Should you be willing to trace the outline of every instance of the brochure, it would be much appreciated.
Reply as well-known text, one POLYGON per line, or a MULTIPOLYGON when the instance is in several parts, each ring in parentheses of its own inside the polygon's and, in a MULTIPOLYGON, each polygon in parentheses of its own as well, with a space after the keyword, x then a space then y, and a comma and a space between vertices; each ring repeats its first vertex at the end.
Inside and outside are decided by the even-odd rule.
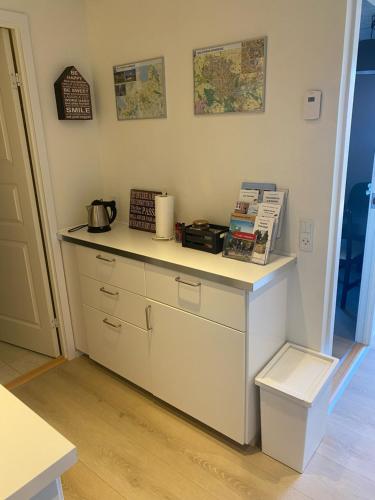
POLYGON ((282 207, 280 213, 279 222, 277 232, 277 238, 280 238, 284 218, 286 209, 286 205, 288 194, 288 189, 283 190, 279 189, 278 191, 270 191, 264 192, 263 203, 280 205, 282 207))
POLYGON ((231 217, 229 230, 232 232, 254 233, 254 227, 256 216, 252 215, 242 214, 234 212, 231 217))
POLYGON ((252 262, 255 263, 264 265, 267 263, 271 245, 272 238, 272 234, 274 223, 274 219, 267 217, 261 217, 257 216, 256 219, 254 229, 254 235, 256 236, 256 240, 252 256, 252 262))
POLYGON ((230 230, 225 237, 223 249, 223 256, 226 257, 248 262, 252 262, 252 256, 256 239, 255 234, 237 231, 231 232, 230 230))
POLYGON ((246 190, 248 189, 241 189, 240 192, 239 199, 239 203, 243 202, 248 204, 247 207, 247 212, 245 213, 252 214, 256 214, 258 210, 259 194, 259 190, 252 189, 246 190))
POLYGON ((281 205, 274 204, 270 203, 261 203, 259 205, 258 216, 263 217, 271 217, 274 221, 274 225, 272 233, 271 247, 270 250, 272 251, 274 250, 277 236, 281 210, 282 209, 281 205))
POLYGON ((249 206, 249 202, 237 201, 236 205, 235 210, 236 213, 247 214, 249 206))
POLYGON ((263 197, 265 192, 270 191, 276 191, 276 184, 272 183, 247 182, 242 182, 241 186, 241 190, 258 190, 259 194, 259 202, 265 201, 263 199, 263 197))

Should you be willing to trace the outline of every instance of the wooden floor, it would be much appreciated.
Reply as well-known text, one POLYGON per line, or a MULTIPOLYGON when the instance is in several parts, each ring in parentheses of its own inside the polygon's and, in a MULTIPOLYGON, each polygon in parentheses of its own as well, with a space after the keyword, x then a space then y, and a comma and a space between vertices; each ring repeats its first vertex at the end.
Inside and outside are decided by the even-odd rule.
POLYGON ((227 500, 244 498, 257 499, 375 499, 375 351, 370 351, 330 418, 326 437, 303 475, 297 473, 252 448, 244 449, 226 441, 201 426, 195 424, 144 394, 86 358, 81 358, 61 365, 13 391, 22 400, 74 443, 78 446, 79 462, 62 477, 66 499, 135 500, 167 499, 172 500, 227 500))

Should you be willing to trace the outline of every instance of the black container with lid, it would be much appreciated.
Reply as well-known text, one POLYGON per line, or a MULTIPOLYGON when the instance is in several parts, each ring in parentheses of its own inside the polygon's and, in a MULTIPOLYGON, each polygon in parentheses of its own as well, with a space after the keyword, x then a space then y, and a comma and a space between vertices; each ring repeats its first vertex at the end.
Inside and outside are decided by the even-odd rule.
POLYGON ((192 225, 189 225, 183 228, 182 233, 182 246, 215 254, 222 252, 225 234, 228 232, 229 228, 225 226, 210 224, 205 220, 195 220, 192 225))

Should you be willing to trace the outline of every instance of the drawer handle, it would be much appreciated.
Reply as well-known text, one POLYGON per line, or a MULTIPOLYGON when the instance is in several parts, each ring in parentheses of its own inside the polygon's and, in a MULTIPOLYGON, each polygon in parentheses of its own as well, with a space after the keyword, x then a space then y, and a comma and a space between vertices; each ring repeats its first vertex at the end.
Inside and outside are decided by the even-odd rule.
POLYGON ((116 259, 114 258, 111 259, 103 257, 103 256, 99 254, 95 256, 97 257, 96 258, 100 260, 102 260, 108 262, 115 262, 116 259))
POLYGON ((103 318, 103 323, 104 323, 110 326, 118 329, 121 328, 122 325, 121 324, 117 324, 111 323, 106 317, 104 320, 103 318))
POLYGON ((201 286, 201 282, 190 282, 182 280, 179 276, 175 278, 176 283, 177 282, 180 283, 194 287, 198 287, 201 286))
POLYGON ((151 305, 149 305, 145 308, 146 322, 146 328, 148 332, 148 333, 152 333, 152 329, 150 317, 151 311, 151 305))
POLYGON ((106 294, 113 296, 118 296, 119 294, 119 292, 113 292, 106 290, 104 286, 100 288, 100 291, 106 294))

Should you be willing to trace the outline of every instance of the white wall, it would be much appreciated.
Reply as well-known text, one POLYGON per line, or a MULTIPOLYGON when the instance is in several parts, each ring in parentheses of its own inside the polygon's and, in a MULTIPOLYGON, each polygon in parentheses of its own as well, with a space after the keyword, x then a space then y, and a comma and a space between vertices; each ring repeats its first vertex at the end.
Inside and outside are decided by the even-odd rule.
POLYGON ((282 248, 295 253, 298 249, 298 219, 311 218, 315 223, 314 253, 300 253, 289 296, 289 334, 291 339, 317 349, 321 348, 323 298, 332 176, 346 4, 345 0, 286 0, 282 1, 268 0, 141 0, 88 0, 87 4, 89 43, 93 74, 95 82, 100 139, 101 172, 106 194, 120 197, 120 217, 127 219, 129 191, 131 187, 164 189, 177 196, 177 219, 188 222, 197 217, 205 217, 215 223, 227 223, 242 180, 275 181, 280 187, 289 187, 290 193, 287 223, 282 248), (211 116, 193 116, 193 99, 192 49, 253 37, 268 35, 266 110, 265 114, 242 114, 211 116), (168 119, 117 122, 113 86, 112 65, 165 55, 168 119), (321 89, 323 93, 322 115, 319 121, 307 122, 302 119, 302 98, 306 89, 321 89))
POLYGON ((0 0, 0 8, 26 13, 29 19, 33 49, 43 120, 57 213, 58 225, 62 227, 75 224, 87 220, 84 205, 100 194, 100 183, 97 144, 97 121, 87 122, 66 122, 57 120, 53 83, 67 65, 75 65, 91 84, 91 75, 88 60, 84 3, 80 0, 0 0))

